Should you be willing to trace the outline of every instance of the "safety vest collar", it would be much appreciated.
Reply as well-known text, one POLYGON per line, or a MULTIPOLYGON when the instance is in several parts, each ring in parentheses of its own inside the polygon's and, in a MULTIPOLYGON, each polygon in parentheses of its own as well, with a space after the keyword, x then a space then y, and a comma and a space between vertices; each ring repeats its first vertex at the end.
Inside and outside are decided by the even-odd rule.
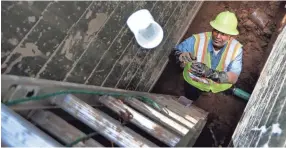
MULTIPOLYGON (((214 52, 214 48, 212 42, 212 36, 209 41, 208 48, 209 53, 210 52, 214 52)), ((220 50, 220 52, 223 52, 227 46, 229 42, 229 40, 220 50)))
MULTIPOLYGON (((210 54, 209 50, 215 50, 211 48, 211 49, 209 47, 212 41, 212 39, 211 32, 203 32, 205 33, 195 34, 194 37, 196 38, 195 47, 195 55, 197 58, 197 62, 202 62, 210 66, 211 59, 210 58, 210 54)), ((228 66, 234 59, 237 55, 237 52, 240 47, 242 47, 242 46, 238 41, 233 38, 230 38, 230 39, 220 52, 221 56, 219 63, 216 68, 217 70, 226 71, 228 67, 228 66)))
POLYGON ((197 62, 203 62, 204 60, 205 54, 206 56, 206 50, 204 49, 208 48, 208 44, 211 37, 211 33, 210 32, 206 32, 204 33, 196 34, 195 36, 196 40, 195 47, 195 55, 197 58, 197 62))

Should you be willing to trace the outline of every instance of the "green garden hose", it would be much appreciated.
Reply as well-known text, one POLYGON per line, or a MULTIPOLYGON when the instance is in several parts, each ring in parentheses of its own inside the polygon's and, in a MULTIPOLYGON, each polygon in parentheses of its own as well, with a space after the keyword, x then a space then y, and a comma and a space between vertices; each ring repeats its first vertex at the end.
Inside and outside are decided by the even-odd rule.
MULTIPOLYGON (((48 99, 55 96, 65 94, 82 94, 99 95, 107 95, 117 97, 126 97, 130 99, 133 98, 137 98, 142 101, 160 110, 161 110, 160 106, 154 101, 152 99, 142 96, 137 96, 124 94, 118 93, 110 93, 95 91, 76 90, 61 90, 63 91, 58 91, 53 93, 49 93, 41 95, 28 97, 22 98, 18 98, 14 100, 3 102, 1 102, 8 106, 19 104, 23 103, 24 102, 41 100, 48 99)), ((66 145, 67 147, 71 147, 84 140, 88 139, 97 134, 98 133, 92 133, 85 136, 77 138, 76 140, 66 145)))
POLYGON ((67 94, 82 94, 99 95, 107 95, 117 97, 124 97, 133 98, 131 97, 137 98, 146 103, 147 103, 160 110, 160 107, 156 102, 149 98, 142 96, 137 96, 124 94, 118 93, 111 93, 95 91, 76 90, 61 90, 63 91, 59 91, 52 93, 51 93, 35 96, 28 97, 22 98, 18 98, 10 101, 2 102, 3 103, 8 106, 14 105, 29 101, 33 101, 47 99, 50 97, 53 97, 58 95, 67 94))
POLYGON ((98 134, 99 133, 95 132, 90 134, 89 134, 78 138, 72 142, 66 145, 66 147, 71 147, 75 145, 84 140, 87 140, 92 137, 98 134))
POLYGON ((233 88, 232 90, 234 95, 241 98, 246 101, 248 101, 250 97, 250 94, 241 89, 237 88, 233 88))

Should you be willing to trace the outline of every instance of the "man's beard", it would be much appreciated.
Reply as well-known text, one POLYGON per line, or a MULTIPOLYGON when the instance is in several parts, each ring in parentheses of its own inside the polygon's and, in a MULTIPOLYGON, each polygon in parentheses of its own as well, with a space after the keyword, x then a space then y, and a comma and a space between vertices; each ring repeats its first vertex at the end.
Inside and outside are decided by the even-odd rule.
POLYGON ((213 42, 212 43, 215 48, 221 48, 228 42, 226 41, 223 43, 218 43, 213 40, 213 42), (219 44, 219 45, 218 46, 218 44, 219 44))

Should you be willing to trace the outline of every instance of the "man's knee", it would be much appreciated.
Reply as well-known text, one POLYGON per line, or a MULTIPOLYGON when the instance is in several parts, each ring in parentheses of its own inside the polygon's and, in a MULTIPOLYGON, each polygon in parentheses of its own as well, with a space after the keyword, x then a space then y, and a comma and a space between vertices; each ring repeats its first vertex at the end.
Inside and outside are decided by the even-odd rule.
POLYGON ((184 85, 185 97, 187 97, 189 99, 194 101, 198 99, 201 93, 201 91, 195 87, 191 85, 185 81, 184 85))

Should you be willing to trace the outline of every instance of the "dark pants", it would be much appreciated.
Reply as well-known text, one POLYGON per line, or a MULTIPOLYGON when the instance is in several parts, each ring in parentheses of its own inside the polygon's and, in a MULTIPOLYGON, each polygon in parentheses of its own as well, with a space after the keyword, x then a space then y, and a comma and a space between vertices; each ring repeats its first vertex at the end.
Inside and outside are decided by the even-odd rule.
POLYGON ((188 83, 189 82, 184 81, 184 85, 185 97, 187 97, 189 99, 194 101, 198 99, 202 92, 202 91, 193 86, 188 83))
MULTIPOLYGON (((202 91, 193 86, 188 83, 189 82, 184 81, 184 85, 185 97, 187 97, 189 99, 194 101, 198 99, 202 92, 202 91)), ((232 92, 232 88, 231 88, 229 89, 228 89, 224 91, 220 92, 223 93, 226 95, 230 95, 234 94, 232 92)))

